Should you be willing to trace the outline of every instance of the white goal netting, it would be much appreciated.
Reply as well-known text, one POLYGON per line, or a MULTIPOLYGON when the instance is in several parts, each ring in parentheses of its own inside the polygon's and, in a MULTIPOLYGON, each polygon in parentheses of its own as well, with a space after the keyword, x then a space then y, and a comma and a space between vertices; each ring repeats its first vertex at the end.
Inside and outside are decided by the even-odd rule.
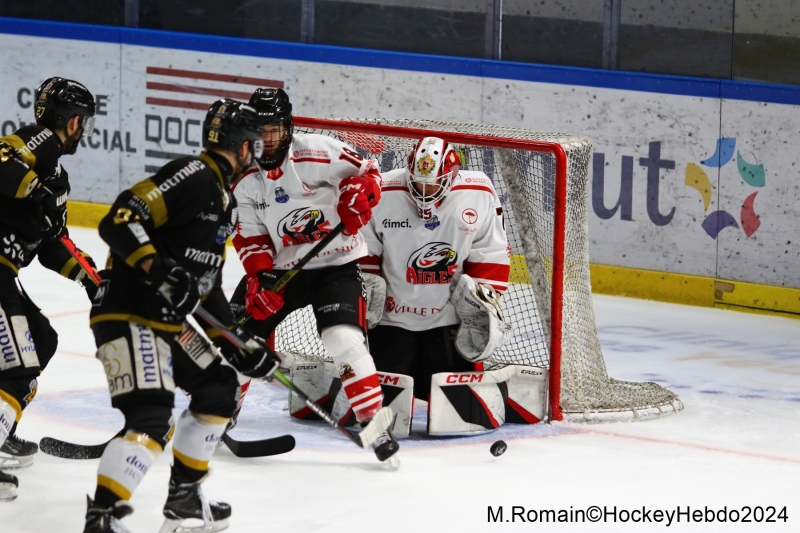
MULTIPOLYGON (((382 172, 404 167, 409 153, 423 135, 441 136, 453 143, 462 160, 462 169, 482 171, 490 177, 503 204, 506 228, 512 252, 510 286, 504 298, 506 319, 511 321, 514 331, 513 339, 484 364, 488 370, 512 364, 549 368, 551 373, 551 417, 576 421, 599 421, 649 418, 678 411, 684 407, 675 394, 657 384, 620 381, 608 377, 596 330, 592 304, 588 247, 587 196, 589 162, 592 150, 591 139, 579 135, 535 132, 527 129, 432 121, 371 119, 318 120, 295 117, 295 133, 316 133, 335 137, 350 144, 364 157, 376 160, 382 172), (552 145, 560 145, 566 155, 566 194, 557 191, 557 160, 552 145), (559 258, 554 256, 554 243, 563 243, 563 284, 553 283, 553 271, 558 271, 559 258), (563 239, 555 234, 558 206, 566 200, 566 213, 563 239)), ((275 348, 307 360, 329 359, 316 331, 316 324, 310 307, 294 312, 276 331, 275 348)))

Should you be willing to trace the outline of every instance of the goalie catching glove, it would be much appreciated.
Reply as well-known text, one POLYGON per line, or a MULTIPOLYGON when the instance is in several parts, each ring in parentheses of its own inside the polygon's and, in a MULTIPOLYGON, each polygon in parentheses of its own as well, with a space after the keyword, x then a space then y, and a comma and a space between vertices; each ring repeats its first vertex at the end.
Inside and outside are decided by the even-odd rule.
POLYGON ((252 335, 242 328, 238 327, 232 330, 245 344, 249 350, 240 350, 227 341, 221 341, 220 351, 225 359, 240 373, 251 378, 262 379, 270 376, 282 365, 282 359, 264 344, 259 338, 252 335))
POLYGON ((455 340, 456 349, 465 360, 472 362, 478 362, 483 361, 490 357, 492 353, 510 339, 512 332, 511 324, 505 323, 502 312, 502 296, 491 286, 483 284, 477 284, 473 278, 465 274, 460 277, 450 298, 461 321, 455 340))
POLYGON ((342 180, 339 186, 340 195, 337 207, 337 213, 345 228, 346 233, 353 235, 370 220, 372 208, 377 205, 380 198, 380 189, 372 179, 361 176, 352 176, 342 180))

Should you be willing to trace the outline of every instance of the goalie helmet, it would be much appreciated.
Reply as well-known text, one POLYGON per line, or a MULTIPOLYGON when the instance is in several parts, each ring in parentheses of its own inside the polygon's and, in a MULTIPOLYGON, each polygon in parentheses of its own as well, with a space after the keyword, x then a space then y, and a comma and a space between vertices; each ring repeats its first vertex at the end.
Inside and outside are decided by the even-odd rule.
POLYGON ((257 111, 259 121, 262 127, 266 126, 279 125, 283 127, 284 135, 277 141, 277 145, 273 147, 269 145, 272 140, 263 136, 266 145, 262 155, 256 159, 263 168, 269 170, 277 167, 282 161, 290 146, 293 132, 292 106, 287 93, 282 88, 259 88, 254 92, 249 101, 249 105, 257 111))
POLYGON ((36 100, 34 108, 37 124, 52 129, 66 129, 67 123, 75 116, 80 116, 80 125, 84 136, 89 137, 93 133, 96 108, 94 97, 85 86, 75 81, 57 77, 51 77, 43 82, 36 92, 36 100))
POLYGON ((450 144, 441 138, 433 137, 428 137, 421 139, 409 156, 407 168, 407 187, 421 214, 435 206, 445 198, 450 191, 452 184, 460 169, 460 158, 450 144))
POLYGON ((215 147, 237 153, 243 142, 248 141, 253 157, 259 157, 261 153, 261 147, 260 126, 256 112, 252 107, 231 99, 223 98, 215 102, 208 111, 203 124, 203 136, 205 148, 215 147))

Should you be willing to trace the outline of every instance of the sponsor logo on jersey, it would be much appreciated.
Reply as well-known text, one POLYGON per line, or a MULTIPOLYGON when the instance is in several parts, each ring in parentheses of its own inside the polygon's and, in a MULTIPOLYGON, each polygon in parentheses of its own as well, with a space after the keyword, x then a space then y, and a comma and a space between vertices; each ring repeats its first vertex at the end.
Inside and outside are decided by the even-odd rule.
POLYGON ((392 296, 387 296, 385 303, 385 313, 397 314, 404 313, 411 313, 420 316, 429 316, 441 311, 441 308, 414 307, 402 305, 398 305, 392 296))
POLYGON ((356 377, 356 373, 348 363, 344 363, 339 365, 339 372, 341 379, 343 382, 356 377))
POLYGON ((198 290, 201 296, 206 296, 210 293, 213 288, 218 276, 219 272, 219 268, 215 268, 206 272, 202 276, 198 278, 198 290))
POLYGON ((197 216, 200 220, 205 221, 217 222, 219 218, 217 214, 213 213, 204 213, 200 212, 197 216))
POLYGON ((445 377, 445 382, 448 384, 460 384, 478 382, 478 383, 482 382, 483 374, 451 374, 445 377))
POLYGON ((21 365, 16 347, 7 318, 4 312, 0 309, 0 353, 2 353, 2 365, 0 365, 0 369, 7 369, 21 365))
POLYGON ((383 228, 409 228, 411 227, 409 219, 405 219, 404 221, 394 221, 390 219, 383 219, 382 224, 383 228))
POLYGON ((429 230, 433 230, 437 228, 440 224, 439 219, 438 221, 438 216, 434 215, 425 223, 425 228, 429 230))
POLYGON ((45 129, 30 139, 20 151, 23 155, 27 155, 34 150, 39 146, 47 139, 53 135, 53 132, 48 129, 45 129))
POLYGON ((458 268, 458 258, 457 253, 450 244, 442 242, 433 242, 426 245, 413 252, 407 263, 407 270, 406 281, 411 284, 448 284, 458 268))
POLYGON ((200 250, 190 247, 185 250, 185 257, 196 262, 217 267, 221 267, 223 260, 222 256, 213 252, 200 250))
POLYGON ((476 210, 472 208, 466 208, 462 213, 462 218, 466 223, 471 225, 476 223, 478 219, 478 214, 476 210))
POLYGON ((227 225, 219 226, 215 241, 217 244, 221 245, 225 243, 230 232, 230 227, 227 225))
POLYGON ((324 213, 319 209, 308 207, 303 207, 292 211, 278 222, 278 233, 282 240, 284 246, 289 246, 312 243, 322 239, 331 231, 330 224, 325 218, 324 213))
POLYGON ((148 192, 146 196, 147 200, 151 201, 154 200, 173 187, 178 185, 189 176, 207 167, 205 165, 202 161, 197 160, 195 161, 191 161, 172 176, 159 185, 148 192))
POLYGON ((275 196, 276 202, 281 203, 285 203, 290 199, 289 195, 285 193, 285 190, 281 187, 277 187, 274 192, 275 192, 275 196))
POLYGON ((263 202, 256 202, 254 205, 255 209, 259 210, 263 210, 270 206, 269 205, 266 201, 261 201, 263 202))

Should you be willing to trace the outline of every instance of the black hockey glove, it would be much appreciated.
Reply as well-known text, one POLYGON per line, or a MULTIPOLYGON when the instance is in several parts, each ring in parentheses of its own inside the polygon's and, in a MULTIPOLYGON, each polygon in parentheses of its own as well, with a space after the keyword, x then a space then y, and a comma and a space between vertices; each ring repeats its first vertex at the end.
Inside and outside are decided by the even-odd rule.
POLYGON ((144 280, 145 285, 156 290, 162 298, 174 312, 175 314, 185 316, 192 313, 200 303, 200 297, 197 280, 192 274, 177 264, 174 260, 156 255, 153 260, 150 270, 144 280))
POLYGON ((42 238, 57 238, 63 231, 66 221, 67 200, 68 192, 53 178, 43 180, 37 188, 33 190, 29 196, 33 200, 35 207, 35 213, 32 224, 42 238))
POLYGON ((240 373, 251 378, 261 379, 271 376, 279 367, 282 361, 280 357, 263 343, 259 338, 255 337, 242 328, 238 327, 232 330, 250 349, 249 351, 240 350, 227 341, 222 341, 220 351, 227 361, 240 373))
MULTIPOLYGON (((88 296, 90 301, 93 301, 97 292, 98 287, 88 274, 83 269, 79 267, 79 271, 75 279, 78 283, 82 285, 88 296)), ((96 265, 91 257, 87 255, 83 256, 93 269, 97 270, 96 265)))

